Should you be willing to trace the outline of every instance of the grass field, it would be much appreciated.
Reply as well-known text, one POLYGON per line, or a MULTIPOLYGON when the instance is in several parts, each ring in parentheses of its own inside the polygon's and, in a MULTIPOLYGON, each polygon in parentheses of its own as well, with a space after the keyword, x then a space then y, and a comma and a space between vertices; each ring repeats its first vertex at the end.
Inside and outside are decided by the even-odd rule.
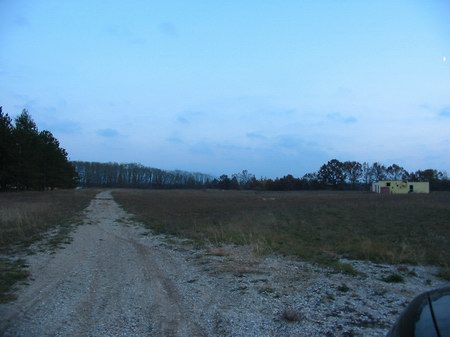
POLYGON ((450 193, 438 192, 427 195, 380 195, 367 192, 270 192, 205 190, 201 191, 167 190, 117 190, 113 192, 116 200, 128 211, 136 215, 137 219, 157 232, 173 234, 192 239, 199 243, 210 242, 214 244, 232 243, 253 245, 259 253, 275 252, 299 257, 321 263, 332 263, 340 257, 371 260, 376 262, 397 263, 430 264, 448 268, 450 263, 450 193))
POLYGON ((28 274, 23 261, 8 257, 14 255, 15 251, 25 248, 37 240, 41 239, 49 230, 53 230, 53 234, 47 243, 53 248, 66 241, 71 228, 71 224, 77 221, 76 216, 87 206, 96 192, 95 190, 56 190, 58 191, 34 192, 14 192, 0 193, 0 253, 4 257, 0 257, 0 303, 8 301, 15 297, 9 292, 16 282, 27 278, 28 274))
POLYGON ((17 192, 0 193, 0 246, 2 251, 16 245, 26 245, 40 238, 43 233, 53 228, 57 225, 65 224, 71 221, 76 214, 89 205, 90 201, 96 192, 93 190, 55 190, 57 191, 35 192, 17 192))

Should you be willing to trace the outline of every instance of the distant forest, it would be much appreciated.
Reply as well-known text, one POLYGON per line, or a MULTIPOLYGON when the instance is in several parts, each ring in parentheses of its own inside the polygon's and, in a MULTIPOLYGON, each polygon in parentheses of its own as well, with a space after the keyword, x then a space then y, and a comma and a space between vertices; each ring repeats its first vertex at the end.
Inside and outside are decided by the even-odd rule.
POLYGON ((58 188, 73 188, 76 186, 78 177, 74 167, 68 160, 68 154, 60 145, 57 139, 48 131, 39 131, 27 110, 24 109, 20 115, 16 117, 13 121, 8 114, 4 114, 0 106, 0 190, 44 190, 58 188))
POLYGON ((450 190, 450 181, 445 173, 432 169, 420 170, 410 173, 400 166, 395 164, 386 167, 379 163, 361 163, 353 161, 342 162, 334 158, 321 166, 318 172, 309 173, 299 178, 289 175, 277 179, 257 178, 246 170, 232 175, 222 175, 217 178, 206 174, 181 171, 167 171, 135 164, 101 163, 76 161, 72 163, 79 175, 79 185, 86 187, 121 187, 167 189, 184 188, 201 188, 257 190, 322 190, 326 189, 341 190, 367 190, 372 182, 380 180, 394 180, 429 181, 432 190, 450 190))
POLYGON ((191 189, 200 188, 258 190, 322 190, 326 189, 339 190, 367 190, 373 181, 384 180, 429 181, 431 190, 450 190, 450 182, 446 173, 433 169, 419 170, 415 172, 408 172, 402 167, 396 164, 386 166, 377 162, 371 164, 364 162, 331 160, 321 166, 317 172, 309 173, 300 178, 289 174, 280 178, 258 178, 246 170, 229 176, 225 174, 217 177, 201 173, 195 173, 178 170, 170 171, 153 168, 134 163, 126 164, 77 161, 68 162, 68 154, 60 145, 57 139, 48 130, 40 131, 26 109, 13 120, 0 109, 0 190, 45 190, 57 188, 92 187, 120 188, 191 189))
POLYGON ((132 163, 126 164, 77 161, 72 162, 79 177, 79 186, 88 187, 114 187, 137 188, 199 188, 208 187, 215 178, 210 175, 199 173, 193 173, 179 170, 169 171, 144 166, 140 164, 132 163))

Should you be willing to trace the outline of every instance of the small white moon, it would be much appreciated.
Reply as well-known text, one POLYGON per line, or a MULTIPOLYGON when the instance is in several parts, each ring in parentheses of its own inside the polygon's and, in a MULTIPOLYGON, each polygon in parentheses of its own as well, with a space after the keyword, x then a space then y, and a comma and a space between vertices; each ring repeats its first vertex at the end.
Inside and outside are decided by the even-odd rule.
POLYGON ((447 57, 445 56, 442 57, 443 62, 446 62, 447 61, 447 57))

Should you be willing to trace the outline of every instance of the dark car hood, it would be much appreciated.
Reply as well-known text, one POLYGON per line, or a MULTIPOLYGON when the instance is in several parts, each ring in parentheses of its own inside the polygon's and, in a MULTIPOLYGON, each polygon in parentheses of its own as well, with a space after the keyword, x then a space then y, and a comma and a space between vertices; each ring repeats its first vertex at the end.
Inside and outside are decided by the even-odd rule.
POLYGON ((386 337, 450 337, 450 287, 443 288, 426 292, 416 297, 403 312, 386 337))

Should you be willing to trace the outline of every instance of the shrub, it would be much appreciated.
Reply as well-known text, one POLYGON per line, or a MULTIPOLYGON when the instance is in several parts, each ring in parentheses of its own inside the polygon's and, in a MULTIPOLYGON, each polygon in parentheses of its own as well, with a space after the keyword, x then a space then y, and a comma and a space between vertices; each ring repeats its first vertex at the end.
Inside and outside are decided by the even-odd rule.
POLYGON ((399 274, 395 273, 393 273, 387 276, 382 279, 384 282, 391 283, 400 283, 404 282, 404 278, 399 274))
POLYGON ((303 318, 303 314, 300 312, 291 308, 288 308, 284 309, 281 315, 281 318, 286 321, 289 322, 298 322, 302 320, 303 318))

